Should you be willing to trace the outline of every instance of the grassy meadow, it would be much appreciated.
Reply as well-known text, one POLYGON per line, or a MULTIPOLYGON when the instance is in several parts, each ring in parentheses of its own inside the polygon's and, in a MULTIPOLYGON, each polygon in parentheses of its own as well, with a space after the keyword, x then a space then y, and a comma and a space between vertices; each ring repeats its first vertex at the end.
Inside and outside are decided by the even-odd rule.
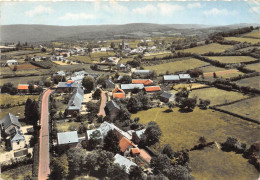
POLYGON ((252 64, 246 65, 246 69, 247 68, 251 70, 255 70, 254 71, 260 72, 260 63, 255 63, 257 64, 252 64))
POLYGON ((190 84, 178 84, 174 86, 173 85, 173 89, 178 91, 179 89, 186 88, 189 90, 193 90, 198 88, 207 87, 208 87, 208 85, 196 83, 192 83, 190 84))
POLYGON ((259 38, 260 38, 260 31, 259 30, 255 30, 249 33, 244 34, 243 36, 246 37, 259 38))
POLYGON ((24 102, 26 102, 26 101, 29 97, 31 100, 35 100, 38 101, 39 96, 37 95, 14 95, 4 94, 0 94, 0 104, 10 104, 14 105, 15 103, 17 106, 18 102, 21 104, 24 102))
POLYGON ((260 39, 249 38, 241 37, 225 37, 225 40, 234 41, 243 42, 241 43, 245 42, 253 44, 256 44, 260 42, 260 39))
POLYGON ((222 63, 240 63, 253 61, 257 60, 255 58, 248 56, 210 56, 207 58, 211 59, 216 60, 222 63))
POLYGON ((219 52, 223 52, 228 49, 232 48, 234 46, 228 45, 223 45, 215 43, 211 43, 213 44, 209 44, 204 46, 200 46, 192 48, 190 48, 182 50, 178 50, 177 52, 187 52, 185 53, 189 52, 192 53, 203 54, 209 52, 213 52, 217 53, 219 52))
POLYGON ((260 89, 260 83, 259 79, 260 77, 258 76, 254 77, 252 77, 243 79, 236 81, 236 85, 237 84, 240 86, 248 86, 252 88, 260 89))
POLYGON ((208 65, 210 66, 207 66, 199 68, 199 69, 203 71, 203 73, 213 72, 218 71, 223 71, 226 69, 218 67, 212 65, 208 65))

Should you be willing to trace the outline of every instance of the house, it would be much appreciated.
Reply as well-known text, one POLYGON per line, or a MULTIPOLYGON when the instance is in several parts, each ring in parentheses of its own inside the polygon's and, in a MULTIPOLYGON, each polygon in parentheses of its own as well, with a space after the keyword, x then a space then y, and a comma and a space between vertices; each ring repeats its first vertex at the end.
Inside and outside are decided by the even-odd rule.
POLYGON ((74 115, 79 115, 82 105, 82 104, 84 97, 84 92, 82 88, 79 87, 74 90, 74 93, 69 101, 69 102, 65 111, 65 114, 67 115, 76 116, 74 115))
POLYGON ((166 83, 170 83, 179 82, 180 80, 180 79, 179 75, 164 75, 163 78, 163 82, 166 83))
POLYGON ((106 89, 114 89, 115 88, 115 84, 114 83, 111 79, 107 79, 105 83, 106 83, 106 89))
POLYGON ((19 128, 15 127, 13 127, 10 131, 10 141, 12 149, 12 150, 16 150, 21 149, 26 147, 26 143, 25 138, 22 132, 19 128))
POLYGON ((15 60, 7 60, 6 64, 9 66, 12 65, 18 65, 18 62, 15 60))
POLYGON ((140 75, 148 75, 150 72, 150 70, 135 70, 134 73, 140 75))
POLYGON ((191 80, 191 78, 189 74, 179 74, 180 81, 187 81, 191 80))
POLYGON ((146 86, 150 85, 154 82, 150 79, 133 79, 132 82, 132 84, 144 84, 142 85, 146 86))
POLYGON ((132 133, 132 139, 134 143, 138 144, 140 142, 142 134, 143 135, 145 131, 145 129, 141 129, 143 130, 139 130, 132 133))
POLYGON ((120 71, 126 71, 127 69, 126 65, 119 63, 117 65, 117 69, 120 71))
MULTIPOLYGON (((20 93, 29 93, 29 84, 18 84, 17 89, 19 94, 20 93)), ((35 89, 39 86, 36 85, 34 85, 34 89, 35 89)))
POLYGON ((76 76, 83 75, 85 76, 89 74, 85 71, 84 70, 80 71, 74 72, 72 76, 76 76))
POLYGON ((79 142, 78 137, 77 131, 70 131, 72 132, 67 132, 57 133, 57 144, 60 145, 68 145, 72 147, 76 147, 78 143, 79 142))
POLYGON ((144 87, 144 88, 147 93, 151 93, 161 91, 161 90, 160 86, 151 86, 147 87, 144 87))
POLYGON ((117 153, 114 157, 115 160, 114 163, 117 164, 122 167, 125 167, 125 172, 129 174, 131 169, 131 166, 137 166, 137 164, 136 164, 123 156, 122 156, 118 154, 117 153))
POLYGON ((17 117, 11 113, 7 113, 9 114, 6 114, 2 120, 1 119, 0 123, 2 130, 3 130, 8 134, 10 134, 11 129, 16 128, 20 128, 21 126, 21 125, 18 120, 18 117, 17 117))
POLYGON ((55 90, 59 93, 63 92, 70 93, 80 85, 78 83, 70 82, 59 82, 57 86, 57 90, 55 90))
POLYGON ((107 102, 107 103, 104 109, 107 116, 108 114, 112 120, 119 114, 120 108, 116 103, 116 102, 112 100, 112 101, 107 102))
POLYGON ((175 95, 170 93, 166 91, 164 91, 159 97, 160 101, 167 103, 175 100, 175 95))
POLYGON ((108 57, 106 60, 107 63, 116 64, 117 64, 120 59, 116 57, 108 57))
POLYGON ((121 88, 125 93, 132 92, 134 90, 141 90, 145 87, 144 86, 143 84, 121 84, 121 88))
POLYGON ((124 137, 120 137, 119 135, 119 146, 122 153, 129 152, 129 154, 132 148, 137 148, 137 146, 132 142, 128 139, 124 137))
POLYGON ((122 43, 119 44, 119 49, 123 50, 128 49, 130 48, 129 44, 124 42, 122 39, 122 43))
POLYGON ((68 53, 64 52, 60 54, 61 56, 66 57, 70 57, 70 53, 68 53))
POLYGON ((113 98, 116 99, 114 98, 124 99, 125 97, 125 93, 122 89, 116 88, 117 89, 113 90, 112 95, 113 93, 113 98))
POLYGON ((54 74, 52 75, 55 76, 65 76, 67 74, 63 71, 59 71, 54 74))

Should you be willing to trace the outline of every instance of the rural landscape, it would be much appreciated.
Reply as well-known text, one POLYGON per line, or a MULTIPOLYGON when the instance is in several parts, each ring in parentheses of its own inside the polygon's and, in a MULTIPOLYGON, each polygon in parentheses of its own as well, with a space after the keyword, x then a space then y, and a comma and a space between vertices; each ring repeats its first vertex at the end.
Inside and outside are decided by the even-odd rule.
MULTIPOLYGON (((31 180, 59 180, 63 179, 88 180, 100 179, 125 180, 255 180, 260 178, 260 32, 258 21, 253 21, 257 12, 259 17, 259 5, 246 9, 245 2, 239 2, 237 6, 231 3, 233 10, 210 8, 209 3, 191 2, 148 3, 140 2, 135 4, 113 3, 96 4, 92 2, 78 2, 70 5, 71 9, 88 7, 113 17, 117 23, 107 20, 105 24, 86 13, 68 14, 55 19, 55 7, 70 7, 65 2, 55 3, 12 3, 5 2, 0 9, 5 8, 0 14, 4 20, 1 24, 0 48, 1 52, 0 57, 0 131, 0 179, 31 180), (201 13, 209 17, 213 14, 227 24, 213 24, 202 18, 200 23, 191 23, 182 16, 184 23, 172 20, 179 9, 201 13), (237 22, 229 19, 239 14, 239 7, 250 13, 237 22), (151 21, 149 14, 171 18, 170 22, 151 21), (8 10, 19 8, 15 21, 7 18, 8 10), (145 21, 132 23, 137 13, 144 16, 145 21), (53 20, 54 24, 46 24, 44 18, 50 16, 53 20), (26 19, 18 18, 20 12, 33 23, 27 23, 26 19), (135 13, 129 22, 125 19, 130 13, 135 13), (118 19, 120 12, 125 23, 118 19), (113 13, 116 8, 118 14, 113 13)), ((224 7, 229 2, 212 2, 217 8, 224 7)))

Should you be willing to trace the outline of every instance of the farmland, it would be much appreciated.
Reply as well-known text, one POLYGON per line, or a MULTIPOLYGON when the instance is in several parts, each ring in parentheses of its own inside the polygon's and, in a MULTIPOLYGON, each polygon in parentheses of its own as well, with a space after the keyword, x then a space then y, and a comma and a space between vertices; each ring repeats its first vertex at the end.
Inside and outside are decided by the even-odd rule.
POLYGON ((199 137, 204 136, 208 142, 213 141, 221 142, 225 142, 226 138, 230 136, 235 137, 249 145, 259 140, 260 132, 260 125, 243 120, 227 114, 216 111, 210 110, 200 110, 199 108, 195 108, 193 112, 187 113, 178 112, 179 108, 173 108, 173 112, 169 113, 165 112, 169 108, 156 108, 150 109, 146 111, 141 111, 136 114, 132 114, 131 118, 140 117, 140 123, 145 124, 151 121, 156 122, 159 126, 162 132, 160 147, 162 148, 164 144, 170 144, 174 151, 185 149, 189 149, 196 145, 198 141, 199 137))
POLYGON ((208 58, 219 61, 219 62, 224 63, 239 63, 246 62, 255 61, 256 59, 252 57, 248 56, 212 56, 208 57, 208 58))
MULTIPOLYGON (((29 63, 24 63, 22 64, 16 65, 17 69, 17 71, 22 70, 33 70, 38 69, 40 68, 29 63)), ((15 66, 11 66, 12 70, 14 67, 15 66)))
POLYGON ((3 75, 12 75, 15 73, 8 67, 0 67, 0 74, 3 75))
POLYGON ((196 97, 199 99, 207 99, 211 101, 211 105, 215 105, 232 102, 238 100, 243 99, 249 97, 240 93, 231 91, 227 91, 215 88, 205 88, 203 89, 193 90, 191 91, 189 96, 192 97, 196 97))
POLYGON ((16 106, 11 108, 5 109, 1 109, 0 114, 0 119, 2 119, 7 113, 11 113, 17 116, 19 116, 19 118, 24 118, 24 106, 16 106))
POLYGON ((212 72, 203 73, 205 78, 209 77, 213 77, 214 76, 214 72, 215 72, 216 76, 219 78, 229 78, 236 77, 240 75, 241 75, 245 74, 236 69, 227 69, 229 70, 216 71, 212 72))
POLYGON ((0 104, 8 104, 17 105, 19 101, 19 104, 23 104, 21 103, 26 102, 27 98, 29 98, 33 100, 36 100, 37 101, 39 96, 37 95, 14 95, 4 94, 0 94, 0 104))
POLYGON ((189 152, 190 158, 190 164, 192 171, 192 175, 197 179, 201 180, 216 179, 220 180, 229 179, 237 179, 241 180, 256 179, 258 178, 258 173, 254 166, 248 163, 247 159, 243 158, 241 154, 237 154, 233 152, 226 152, 222 151, 216 147, 212 148, 208 147, 202 150, 198 150, 189 152))
POLYGON ((257 64, 252 64, 246 65, 246 69, 247 68, 251 70, 255 70, 254 71, 260 72, 260 63, 255 63, 257 64))
POLYGON ((72 56, 67 59, 71 60, 78 61, 85 63, 93 63, 90 57, 88 56, 72 56))
POLYGON ((260 39, 247 38, 241 37, 225 37, 225 41, 226 40, 232 41, 245 42, 253 44, 256 44, 260 42, 260 39))
POLYGON ((145 55, 142 59, 151 59, 155 57, 158 58, 162 58, 166 56, 172 55, 172 53, 170 52, 160 52, 156 53, 153 53, 145 55))
POLYGON ((14 77, 10 78, 0 79, 0 86, 1 86, 5 83, 11 82, 14 86, 17 86, 19 84, 25 84, 30 81, 41 81, 47 78, 49 76, 30 76, 26 77, 14 77))
POLYGON ((241 86, 248 86, 252 88, 260 89, 259 76, 254 77, 248 78, 247 78, 236 81, 236 85, 237 84, 241 86))
POLYGON ((203 84, 196 83, 193 83, 189 84, 180 84, 173 86, 173 89, 178 90, 185 87, 186 88, 189 90, 191 90, 199 88, 208 87, 207 85, 203 84))
POLYGON ((157 74, 161 74, 162 73, 164 74, 167 70, 171 73, 174 73, 180 71, 186 71, 190 69, 194 69, 203 66, 208 65, 208 63, 201 61, 197 59, 192 58, 188 58, 188 59, 176 61, 174 62, 165 63, 157 65, 149 66, 144 67, 144 68, 149 70, 153 70, 157 72, 157 74))
POLYGON ((242 35, 245 37, 259 38, 260 38, 260 31, 258 30, 254 30, 256 31, 253 31, 249 33, 242 35))
POLYGON ((260 105, 259 107, 260 101, 260 97, 256 97, 248 99, 236 103, 224 106, 223 106, 217 108, 222 109, 236 114, 256 120, 260 122, 260 105), (252 107, 254 108, 249 108, 252 107))
POLYGON ((232 46, 230 45, 222 45, 215 43, 213 43, 208 45, 195 47, 194 48, 190 48, 182 50, 178 50, 177 52, 187 52, 185 53, 189 52, 192 53, 203 54, 209 52, 215 52, 215 53, 219 52, 223 52, 228 49, 232 48, 232 46))
POLYGON ((200 69, 205 73, 218 71, 222 71, 226 69, 218 67, 210 65, 208 66, 207 66, 199 68, 200 69))

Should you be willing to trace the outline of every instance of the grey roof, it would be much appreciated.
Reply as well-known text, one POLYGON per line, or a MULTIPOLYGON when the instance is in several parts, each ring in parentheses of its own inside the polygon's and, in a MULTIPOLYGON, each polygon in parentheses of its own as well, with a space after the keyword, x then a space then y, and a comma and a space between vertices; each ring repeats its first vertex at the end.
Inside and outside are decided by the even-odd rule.
POLYGON ((190 79, 191 78, 189 74, 179 74, 180 79, 190 79))
POLYGON ((79 84, 75 83, 59 82, 57 86, 57 88, 67 88, 65 87, 71 88, 75 88, 79 86, 79 84))
POLYGON ((74 143, 78 143, 78 136, 77 131, 70 131, 72 132, 67 132, 57 133, 57 136, 59 145, 66 144, 74 143))
POLYGON ((11 141, 21 141, 25 140, 25 138, 21 130, 15 127, 14 128, 10 130, 11 137, 10 138, 11 141))
POLYGON ((80 110, 81 108, 82 102, 84 98, 84 92, 82 88, 79 87, 75 89, 74 93, 69 101, 68 106, 67 104, 67 109, 70 110, 80 110))
POLYGON ((164 80, 180 80, 179 76, 177 75, 164 75, 164 80))
POLYGON ((145 74, 150 73, 150 70, 135 70, 134 73, 141 74, 145 74))
POLYGON ((145 130, 146 129, 141 129, 143 130, 139 130, 135 132, 138 137, 138 138, 142 138, 140 137, 144 134, 145 130))
POLYGON ((18 120, 18 117, 17 117, 11 113, 7 113, 9 114, 6 114, 2 120, 0 122, 3 126, 4 129, 6 129, 13 124, 14 125, 18 126, 19 128, 21 125, 18 120))
POLYGON ((123 77, 121 74, 117 79, 117 80, 121 80, 123 77))
POLYGON ((115 86, 114 82, 110 79, 107 79, 106 81, 106 85, 107 89, 109 87, 115 87, 115 86))
POLYGON ((129 160, 123 156, 122 156, 118 154, 117 153, 114 157, 115 159, 114 163, 119 164, 122 168, 124 165, 125 169, 126 173, 130 174, 129 173, 131 168, 131 166, 136 166, 138 165, 133 162, 129 160))
POLYGON ((59 71, 54 74, 59 75, 65 76, 66 73, 63 71, 59 71))
POLYGON ((86 71, 82 70, 82 71, 75 72, 74 71, 73 76, 83 75, 87 75, 88 73, 86 71))
POLYGON ((142 84, 121 84, 121 89, 126 90, 138 88, 136 89, 143 89, 144 87, 144 85, 142 84))
POLYGON ((164 91, 160 96, 165 98, 170 99, 170 98, 175 96, 175 95, 170 93, 166 91, 164 91))
POLYGON ((17 63, 17 60, 7 60, 6 64, 7 63, 17 63))
POLYGON ((79 75, 71 77, 71 80, 76 81, 77 81, 81 82, 85 76, 82 74, 83 75, 79 75))
POLYGON ((107 102, 106 107, 107 108, 109 112, 113 110, 115 108, 119 110, 120 110, 120 108, 116 103, 116 102, 112 100, 112 101, 107 102))

